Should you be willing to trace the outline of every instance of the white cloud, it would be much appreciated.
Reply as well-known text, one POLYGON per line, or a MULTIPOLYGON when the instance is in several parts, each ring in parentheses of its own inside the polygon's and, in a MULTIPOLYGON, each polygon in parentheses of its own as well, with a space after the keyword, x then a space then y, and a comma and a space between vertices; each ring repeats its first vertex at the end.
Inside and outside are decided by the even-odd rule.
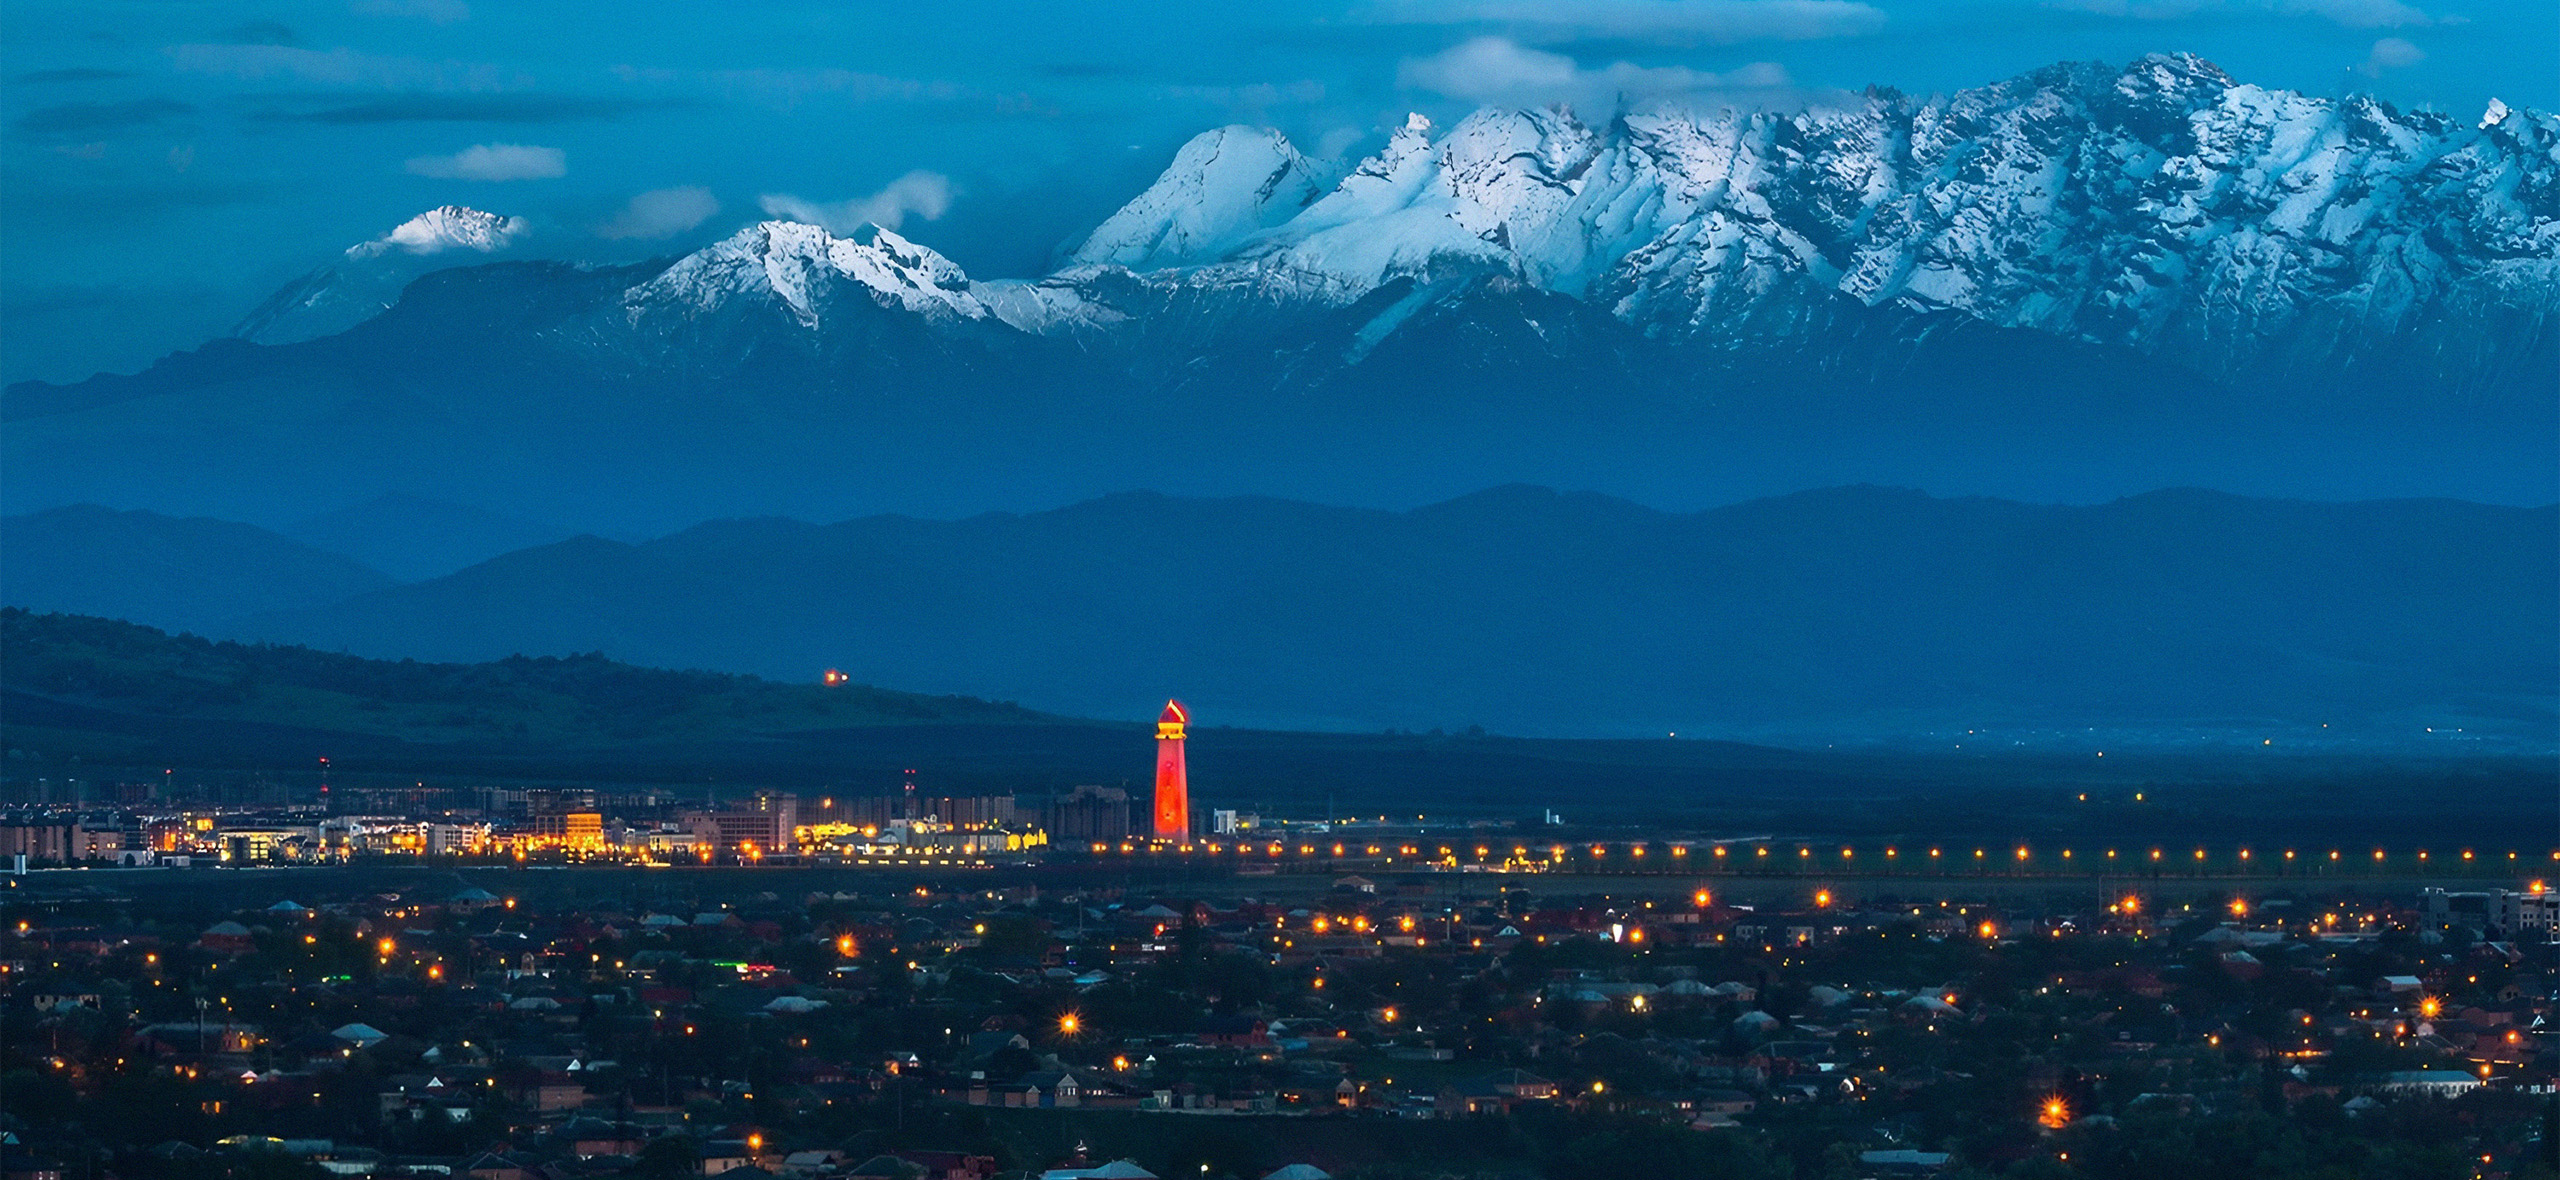
POLYGON ((1722 74, 1679 67, 1642 67, 1623 61, 1588 70, 1566 55, 1523 47, 1504 37, 1478 37, 1428 57, 1406 59, 1399 65, 1398 85, 1477 103, 1525 105, 1565 102, 1598 108, 1613 105, 1619 100, 1727 90, 1774 88, 1790 84, 1786 70, 1773 62, 1752 63, 1722 74))
POLYGON ((686 186, 649 191, 636 195, 620 213, 597 229, 598 236, 612 239, 664 239, 692 229, 720 210, 721 204, 708 189, 700 186, 686 186))
POLYGON ((2426 58, 2425 52, 2410 41, 2396 37, 2385 37, 2374 42, 2366 59, 2356 67, 2357 71, 2371 77, 2377 77, 2386 70, 2397 69, 2418 64, 2426 58))
POLYGON ((760 207, 769 215, 817 225, 837 234, 849 233, 866 222, 894 231, 900 228, 908 214, 916 215, 927 221, 936 220, 948 210, 954 192, 948 176, 918 169, 895 179, 877 193, 834 203, 815 203, 790 194, 768 194, 760 197, 760 207))
POLYGON ((565 155, 559 148, 508 144, 483 144, 470 147, 452 156, 431 156, 412 158, 406 162, 406 170, 413 174, 441 179, 461 179, 495 181, 556 178, 565 174, 565 155))
POLYGON ((487 254, 503 250, 531 231, 531 223, 523 217, 504 216, 461 207, 445 206, 419 214, 382 236, 348 248, 349 257, 374 258, 396 251, 423 257, 461 248, 487 254))
POLYGON ((470 210, 459 217, 449 217, 446 210, 440 209, 416 217, 395 228, 379 241, 385 249, 396 248, 413 255, 430 255, 453 249, 466 249, 486 253, 502 250, 530 231, 531 223, 523 217, 493 217, 470 210))
POLYGON ((1398 85, 1474 101, 1489 101, 1523 90, 1559 90, 1572 86, 1581 73, 1576 61, 1564 55, 1524 48, 1503 37, 1478 37, 1428 57, 1407 59, 1398 65, 1398 85))
POLYGON ((1384 0, 1384 6, 1370 16, 1386 24, 1452 24, 1494 22, 1550 29, 1577 35, 1643 38, 1664 36, 1725 43, 1758 40, 1804 40, 1864 35, 1880 30, 1888 20, 1884 11, 1860 0, 1458 0, 1454 4, 1428 0, 1384 0))

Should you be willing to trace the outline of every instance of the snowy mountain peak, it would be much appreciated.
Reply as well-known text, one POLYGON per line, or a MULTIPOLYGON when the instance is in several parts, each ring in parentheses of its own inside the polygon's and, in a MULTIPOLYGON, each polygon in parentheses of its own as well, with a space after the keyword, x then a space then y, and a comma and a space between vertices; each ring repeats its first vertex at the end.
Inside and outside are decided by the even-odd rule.
POLYGON ((2114 89, 2128 96, 2146 93, 2184 93, 2200 89, 2217 90, 2235 85, 2234 80, 2217 65, 2193 53, 2148 53, 2125 67, 2114 81, 2114 89))
POLYGON ((893 307, 935 318, 981 319, 989 313, 972 294, 969 278, 956 263, 887 229, 867 223, 841 238, 814 224, 776 220, 751 225, 723 241, 685 257, 654 278, 625 292, 624 307, 635 320, 663 310, 686 316, 716 311, 740 299, 777 303, 806 328, 821 328, 836 300, 858 293, 874 306, 893 307))
POLYGON ((1336 193, 1374 191, 1376 181, 1394 182, 1398 177, 1410 177, 1414 162, 1427 159, 1430 155, 1432 122, 1421 113, 1410 113, 1403 124, 1392 133, 1386 147, 1377 155, 1365 160, 1337 186, 1336 193))
POLYGON ((1271 128, 1230 125, 1194 136, 1150 187, 1103 222, 1067 257, 1070 264, 1122 266, 1139 271, 1215 260, 1235 250, 1255 234, 1296 215, 1321 194, 1321 188, 1308 163, 1285 137, 1271 128))
POLYGON ((263 344, 285 344, 335 334, 374 317, 392 305, 409 283, 428 272, 461 264, 454 251, 488 255, 505 249, 531 230, 527 220, 449 204, 419 214, 379 237, 346 248, 338 258, 279 289, 234 328, 232 336, 263 344))
POLYGON ((445 205, 417 215, 380 238, 357 244, 346 251, 348 258, 367 259, 394 252, 423 256, 460 248, 486 254, 503 249, 530 230, 530 224, 525 218, 505 216, 458 205, 445 205))
POLYGON ((2500 99, 2493 96, 2489 101, 2478 125, 2479 129, 2485 130, 2504 121, 2511 112, 2509 107, 2500 99))
POLYGON ((1554 223, 1576 191, 1576 182, 1599 148, 1599 139, 1563 108, 1528 111, 1487 108, 1474 113, 1454 127, 1440 145, 1434 159, 1448 194, 1458 200, 1449 214, 1473 234, 1507 246, 1513 245, 1514 227, 1524 232, 1554 223))

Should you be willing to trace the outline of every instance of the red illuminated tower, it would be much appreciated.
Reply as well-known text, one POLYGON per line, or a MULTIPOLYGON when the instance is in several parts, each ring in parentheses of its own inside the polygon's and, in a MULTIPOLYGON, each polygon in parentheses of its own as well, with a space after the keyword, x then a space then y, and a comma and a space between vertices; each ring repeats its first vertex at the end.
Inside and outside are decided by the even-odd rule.
POLYGON ((1187 841, 1191 834, 1184 746, 1187 711, 1178 701, 1168 701, 1159 718, 1156 737, 1159 743, 1154 796, 1153 836, 1160 840, 1187 841))

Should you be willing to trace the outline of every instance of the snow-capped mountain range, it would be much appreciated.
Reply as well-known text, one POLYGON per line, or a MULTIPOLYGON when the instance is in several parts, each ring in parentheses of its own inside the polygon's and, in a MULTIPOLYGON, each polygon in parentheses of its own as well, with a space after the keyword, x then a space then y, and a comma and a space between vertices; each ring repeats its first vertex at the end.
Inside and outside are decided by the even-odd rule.
MULTIPOLYGON (((1942 98, 1880 92, 1795 112, 1641 106, 1595 127, 1566 110, 1482 109, 1444 132, 1411 115, 1380 152, 1338 177, 1324 175, 1277 130, 1229 125, 1190 140, 1156 182, 1063 253, 1060 268, 1037 279, 974 279, 934 249, 874 226, 841 237, 789 220, 754 224, 634 285, 590 328, 596 341, 653 355, 700 344, 705 319, 765 310, 828 353, 830 321, 890 309, 939 331, 967 327, 1106 348, 1166 337, 1231 345, 1299 330, 1306 314, 1356 314, 1338 360, 1354 362, 1416 313, 1489 281, 1570 298, 1658 341, 1731 352, 1812 339, 1855 307, 1933 312, 2135 350, 2222 380, 2313 375, 2357 366, 2378 350, 2432 358, 2429 376, 2462 382, 2500 366, 2517 341, 2548 345, 2560 299, 2560 117, 2494 104, 2477 120, 2245 85, 2193 55, 2151 55, 2123 69, 2070 63, 1942 98)), ((263 344, 326 336, 380 312, 419 273, 503 250, 526 232, 523 220, 452 206, 430 211, 277 293, 234 333, 263 344)))
POLYGON ((955 513, 1049 505, 1131 488, 1391 506, 1518 480, 1691 506, 1860 481, 2034 500, 2088 501, 2175 485, 2292 497, 2448 496, 2540 505, 2560 487, 2560 119, 2498 103, 2460 116, 2252 87, 2191 56, 2150 56, 2123 68, 2068 63, 1946 97, 1878 92, 1790 111, 1648 105, 1588 121, 1564 109, 1483 109, 1445 128, 1411 116, 1356 165, 1319 164, 1274 130, 1235 125, 1196 136, 1153 183, 1030 277, 977 277, 929 245, 872 225, 844 234, 786 220, 758 222, 684 256, 613 266, 522 259, 523 220, 441 208, 355 249, 273 299, 231 339, 171 357, 145 373, 7 390, 0 498, 18 512, 87 501, 280 524, 384 495, 407 495, 593 531, 647 533, 723 514, 955 513))
POLYGON ((2378 349, 2430 356, 2455 378, 2524 342, 2548 342, 2560 297, 2560 118, 2496 104, 2480 119, 2395 110, 2370 98, 2327 99, 2238 83, 2200 58, 2162 55, 2120 69, 2068 64, 1942 98, 1873 92, 1851 103, 1793 112, 1645 107, 1594 127, 1565 110, 1481 110, 1443 132, 1413 115, 1380 152, 1329 184, 1278 131, 1231 125, 1195 137, 1156 182, 1067 252, 1064 267, 1037 280, 975 280, 934 250, 875 227, 845 239, 787 221, 754 225, 624 293, 623 324, 665 330, 738 305, 768 305, 815 335, 846 309, 893 308, 941 325, 973 324, 1106 343, 1136 320, 1220 311, 1239 300, 1265 310, 1349 309, 1393 292, 1365 315, 1348 358, 1436 299, 1481 281, 1509 281, 1582 302, 1654 339, 1732 351, 1820 331, 1851 305, 1935 312, 2137 350, 2223 380, 2348 368, 2378 349))

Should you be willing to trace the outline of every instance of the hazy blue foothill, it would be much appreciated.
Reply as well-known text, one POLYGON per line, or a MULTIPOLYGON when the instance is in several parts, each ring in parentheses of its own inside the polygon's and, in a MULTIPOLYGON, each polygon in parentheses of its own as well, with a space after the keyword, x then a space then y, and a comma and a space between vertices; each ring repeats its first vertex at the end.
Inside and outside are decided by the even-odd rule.
MULTIPOLYGON (((2324 504, 2173 490, 2082 508, 1848 486, 1677 515, 1602 496, 1511 486, 1399 514, 1257 498, 1108 497, 1053 511, 940 521, 881 515, 824 526, 773 518, 713 522, 638 545, 587 536, 513 552, 447 576, 315 602, 288 566, 259 595, 230 587, 237 614, 209 621, 181 586, 160 601, 112 600, 127 618, 376 656, 461 661, 598 651, 635 663, 809 679, 826 666, 912 690, 985 694, 1063 713, 1108 716, 1173 692, 1233 723, 1347 729, 1485 726, 1509 734, 1757 735, 1798 742, 1870 735, 1917 743, 1976 726, 2049 745, 2063 728, 2094 726, 2160 740, 2264 730, 2292 742, 2441 746, 2429 726, 2532 744, 2549 731, 2555 700, 2550 653, 2560 645, 2560 512, 2434 500, 2324 504)), ((188 537, 204 525, 73 509, 8 520, 7 541, 28 572, 6 582, 9 603, 76 609, 120 568, 145 523, 188 537)), ((229 525, 244 547, 291 543, 229 525)))
POLYGON ((340 554, 406 582, 448 573, 513 550, 562 539, 568 532, 490 511, 390 492, 369 501, 295 522, 284 530, 288 536, 324 550, 340 554))
POLYGON ((148 620, 173 629, 206 629, 249 614, 327 603, 394 584, 393 579, 350 558, 249 525, 202 518, 174 518, 144 511, 117 511, 86 504, 6 521, 0 528, 7 559, 0 563, 0 594, 9 605, 40 611, 70 611, 148 620))

